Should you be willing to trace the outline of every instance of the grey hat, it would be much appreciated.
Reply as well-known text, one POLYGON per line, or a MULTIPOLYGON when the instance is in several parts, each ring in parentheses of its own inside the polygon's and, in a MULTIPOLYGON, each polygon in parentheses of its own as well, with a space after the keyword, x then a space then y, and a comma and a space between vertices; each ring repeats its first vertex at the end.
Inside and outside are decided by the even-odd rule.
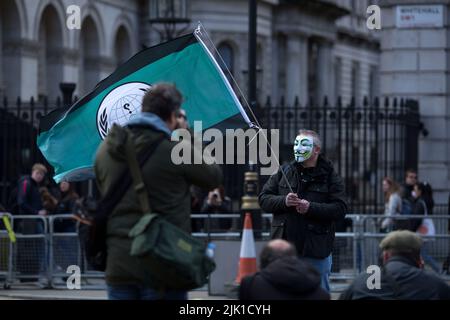
POLYGON ((381 250, 394 250, 398 252, 408 253, 415 252, 420 252, 422 245, 422 241, 421 237, 414 233, 410 231, 404 230, 399 231, 395 231, 390 233, 381 241, 380 246, 381 250))

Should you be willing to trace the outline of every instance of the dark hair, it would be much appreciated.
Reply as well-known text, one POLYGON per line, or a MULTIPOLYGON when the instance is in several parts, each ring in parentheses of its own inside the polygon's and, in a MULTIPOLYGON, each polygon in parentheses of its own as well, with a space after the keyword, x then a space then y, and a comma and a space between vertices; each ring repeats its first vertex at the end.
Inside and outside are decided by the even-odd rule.
POLYGON ((182 101, 182 95, 173 84, 165 83, 161 83, 153 86, 147 91, 143 98, 142 103, 142 112, 150 112, 155 114, 165 121, 168 120, 173 112, 177 112, 181 105, 182 101))
POLYGON ((417 170, 416 170, 412 168, 408 168, 405 173, 405 175, 408 175, 408 173, 415 173, 417 176, 417 170))
POLYGON ((434 207, 433 192, 432 188, 429 183, 425 182, 419 182, 417 183, 416 184, 417 188, 422 192, 421 197, 424 201, 427 207, 428 214, 432 214, 433 209, 434 207))
POLYGON ((289 246, 281 248, 271 246, 270 243, 269 244, 265 246, 261 252, 260 257, 260 268, 263 269, 269 265, 272 262, 278 259, 289 256, 296 256, 296 252, 295 247, 291 244, 289 244, 289 246))

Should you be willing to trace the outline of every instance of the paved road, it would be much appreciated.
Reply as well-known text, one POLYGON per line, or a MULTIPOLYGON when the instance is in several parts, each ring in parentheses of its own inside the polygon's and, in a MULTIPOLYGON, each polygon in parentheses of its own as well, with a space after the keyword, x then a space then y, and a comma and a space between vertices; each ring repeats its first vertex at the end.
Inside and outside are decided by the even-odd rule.
MULTIPOLYGON (((41 289, 35 286, 29 285, 18 288, 12 288, 7 290, 3 289, 0 289, 0 300, 106 300, 107 298, 106 290, 78 290, 56 289, 41 289)), ((232 300, 224 296, 209 296, 207 291, 191 291, 188 295, 188 300, 232 300)), ((333 293, 332 298, 333 300, 338 298, 338 294, 333 293)))
MULTIPOLYGON (((107 294, 105 290, 79 290, 57 289, 41 289, 39 286, 31 284, 25 285, 19 284, 21 285, 14 285, 9 289, 0 288, 0 300, 13 300, 17 299, 30 300, 107 300, 107 294)), ((222 296, 209 296, 207 291, 203 290, 193 291, 189 292, 188 297, 189 300, 229 300, 229 298, 222 296)))

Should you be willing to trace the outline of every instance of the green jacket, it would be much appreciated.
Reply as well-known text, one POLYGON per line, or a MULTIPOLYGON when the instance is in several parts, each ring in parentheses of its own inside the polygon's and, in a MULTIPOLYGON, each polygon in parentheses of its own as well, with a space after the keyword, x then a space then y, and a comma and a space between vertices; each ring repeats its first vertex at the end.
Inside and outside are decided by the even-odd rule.
MULTIPOLYGON (((190 233, 190 214, 191 202, 190 185, 193 184, 209 190, 221 185, 222 175, 219 165, 195 164, 185 164, 175 165, 171 159, 171 151, 178 142, 172 142, 168 136, 158 146, 142 168, 143 179, 149 195, 149 200, 152 211, 161 214, 170 222, 190 233)), ((129 231, 143 215, 135 191, 131 187, 125 194, 113 211, 108 220, 107 229, 107 248, 108 252, 106 272, 106 282, 113 285, 120 284, 142 284, 143 275, 146 271, 139 263, 138 259, 129 255, 131 240, 128 236, 129 231)), ((126 164, 124 130, 114 126, 104 141, 99 147, 95 161, 95 173, 98 187, 102 196, 109 190, 126 164)), ((134 134, 136 153, 140 153, 142 149, 147 147, 159 137, 166 134, 148 126, 131 127, 134 134)), ((188 147, 193 151, 193 147, 188 141, 182 141, 178 143, 189 143, 188 147)), ((144 283, 151 287, 152 283, 144 283)))

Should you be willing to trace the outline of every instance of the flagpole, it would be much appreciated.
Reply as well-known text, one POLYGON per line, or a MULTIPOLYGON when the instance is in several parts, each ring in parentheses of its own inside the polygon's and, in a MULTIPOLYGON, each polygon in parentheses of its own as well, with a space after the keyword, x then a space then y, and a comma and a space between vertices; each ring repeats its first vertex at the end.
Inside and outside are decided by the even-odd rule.
POLYGON ((261 132, 261 133, 269 147, 274 158, 277 164, 281 171, 283 177, 289 188, 291 193, 293 193, 293 190, 284 172, 281 167, 279 160, 274 151, 257 118, 244 95, 236 80, 229 69, 219 52, 212 41, 202 23, 199 20, 197 28, 194 31, 194 35, 207 53, 210 58, 213 62, 231 94, 237 105, 240 111, 250 128, 258 129, 257 133, 253 139, 249 142, 252 142, 256 135, 261 132), (217 55, 221 60, 236 87, 244 100, 246 105, 253 117, 256 125, 250 121, 242 105, 238 99, 223 71, 203 41, 200 37, 202 34, 201 30, 202 28, 205 32, 206 37, 211 45, 214 49, 217 55))

